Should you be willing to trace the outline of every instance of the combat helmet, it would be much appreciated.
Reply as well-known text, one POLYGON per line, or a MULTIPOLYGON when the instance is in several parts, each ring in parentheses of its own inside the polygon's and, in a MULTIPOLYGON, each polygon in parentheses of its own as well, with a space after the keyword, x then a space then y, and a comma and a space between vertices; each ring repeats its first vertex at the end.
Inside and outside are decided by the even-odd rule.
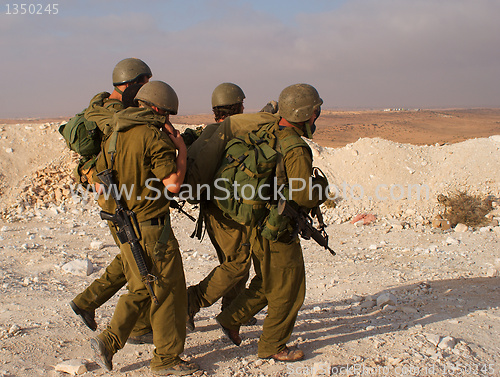
POLYGON ((135 81, 141 76, 146 76, 151 79, 152 73, 148 65, 141 60, 136 58, 126 58, 117 63, 113 70, 112 77, 114 87, 115 86, 123 85, 123 84, 135 81))
POLYGON ((295 84, 285 88, 281 93, 278 100, 279 106, 279 115, 291 123, 305 122, 313 116, 314 112, 318 110, 323 103, 323 101, 314 87, 308 84, 295 84))
POLYGON ((142 86, 136 95, 134 100, 136 101, 140 100, 150 105, 154 105, 160 109, 164 110, 168 113, 173 115, 177 114, 179 101, 176 93, 172 87, 164 82, 160 81, 150 81, 142 86))
POLYGON ((231 83, 222 83, 215 88, 212 94, 212 108, 221 106, 225 106, 232 105, 238 103, 242 103, 246 97, 242 89, 238 85, 231 83))

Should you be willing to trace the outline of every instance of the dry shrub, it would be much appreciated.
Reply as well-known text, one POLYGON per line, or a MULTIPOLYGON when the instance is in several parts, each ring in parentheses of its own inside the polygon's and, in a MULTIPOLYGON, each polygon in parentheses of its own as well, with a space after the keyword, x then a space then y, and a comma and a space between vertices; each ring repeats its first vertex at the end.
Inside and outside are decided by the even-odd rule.
POLYGON ((327 199, 323 204, 326 208, 332 209, 337 207, 337 203, 336 201, 331 199, 327 199))
POLYGON ((473 227, 484 225, 489 221, 485 216, 491 211, 491 202, 487 196, 471 195, 464 191, 459 191, 448 196, 438 194, 437 201, 445 206, 445 210, 443 217, 450 221, 452 226, 462 223, 468 226, 473 227))

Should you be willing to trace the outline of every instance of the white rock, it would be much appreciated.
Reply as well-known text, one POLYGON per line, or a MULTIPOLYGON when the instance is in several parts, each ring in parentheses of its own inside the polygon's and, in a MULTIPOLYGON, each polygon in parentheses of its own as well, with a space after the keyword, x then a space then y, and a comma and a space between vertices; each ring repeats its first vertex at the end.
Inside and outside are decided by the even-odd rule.
POLYGON ((435 346, 439 346, 438 345, 440 342, 441 338, 439 335, 431 334, 425 334, 425 337, 427 340, 428 341, 435 346))
POLYGON ((460 223, 456 225, 454 229, 455 232, 465 232, 469 230, 467 229, 469 229, 467 225, 460 223))
POLYGON ((488 227, 482 227, 478 230, 482 233, 487 233, 491 231, 492 229, 492 227, 490 226, 486 226, 488 227))
POLYGON ((75 275, 86 276, 90 275, 93 271, 93 266, 90 260, 88 259, 78 259, 67 263, 62 266, 62 270, 68 273, 74 274, 75 275))
POLYGON ((500 144, 500 135, 492 135, 494 136, 490 136, 489 138, 494 141, 497 142, 499 142, 500 144))
POLYGON ((0 230, 1 232, 5 232, 10 230, 9 227, 5 226, 3 226, 0 230))
POLYGON ((103 246, 103 242, 101 241, 92 241, 90 245, 90 248, 93 250, 100 250, 103 246))
POLYGON ((9 153, 13 153, 13 149, 11 148, 7 148, 6 147, 5 152, 11 154, 9 153))
POLYGON ((55 366, 55 370, 61 372, 67 373, 73 375, 78 375, 86 373, 88 371, 87 367, 87 363, 85 360, 77 359, 73 359, 71 360, 67 360, 55 366))
POLYGON ((500 275, 499 271, 495 268, 489 268, 487 271, 487 277, 495 277, 500 276, 500 275))
POLYGON ((395 306, 397 302, 397 298, 392 294, 390 293, 382 293, 377 299, 377 306, 382 307, 386 305, 390 305, 395 306))
POLYGON ((460 243, 460 241, 454 238, 450 237, 448 237, 445 242, 446 244, 451 245, 459 245, 460 243))
POLYGON ((444 338, 439 342, 438 347, 438 348, 443 349, 453 349, 456 344, 456 340, 453 338, 449 336, 444 338))
POLYGON ((373 244, 369 246, 369 249, 372 250, 376 250, 378 249, 378 245, 373 244))
POLYGON ((21 330, 20 326, 16 325, 13 325, 9 328, 8 333, 11 335, 15 335, 21 331, 21 330))
POLYGON ((261 359, 259 359, 255 361, 254 365, 255 367, 259 367, 263 365, 264 361, 261 359))
POLYGON ((313 364, 312 372, 312 376, 331 376, 331 374, 332 368, 330 363, 328 362, 317 362, 313 364))

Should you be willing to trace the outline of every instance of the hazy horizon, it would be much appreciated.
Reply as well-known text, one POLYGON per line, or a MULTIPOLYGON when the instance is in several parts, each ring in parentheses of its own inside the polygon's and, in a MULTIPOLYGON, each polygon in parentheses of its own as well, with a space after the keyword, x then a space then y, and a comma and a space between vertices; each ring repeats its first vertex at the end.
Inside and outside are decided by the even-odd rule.
POLYGON ((86 107, 94 93, 112 90, 111 73, 115 64, 127 56, 141 58, 152 68, 154 80, 167 81, 176 91, 180 99, 179 115, 209 114, 211 92, 220 82, 233 82, 241 86, 246 95, 245 108, 249 111, 260 109, 268 100, 276 99, 283 88, 293 83, 306 82, 316 87, 324 101, 324 108, 332 110, 381 110, 385 108, 432 109, 461 108, 496 108, 500 106, 500 27, 496 18, 500 11, 500 2, 493 0, 344 0, 278 1, 250 0, 163 1, 153 0, 137 3, 130 0, 87 1, 76 0, 58 5, 58 14, 14 14, 13 4, 4 3, 0 16, 1 70, 4 74, 1 95, 0 118, 38 118, 70 116, 86 107))

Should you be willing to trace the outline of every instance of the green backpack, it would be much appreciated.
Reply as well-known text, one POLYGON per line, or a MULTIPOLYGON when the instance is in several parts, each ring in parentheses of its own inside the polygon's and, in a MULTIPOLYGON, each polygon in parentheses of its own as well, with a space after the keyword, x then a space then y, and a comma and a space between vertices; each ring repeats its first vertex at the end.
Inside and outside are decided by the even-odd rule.
POLYGON ((267 131, 267 127, 256 132, 251 132, 242 137, 235 138, 227 144, 224 158, 214 180, 213 200, 221 210, 234 220, 241 224, 248 225, 254 220, 264 217, 267 211, 265 205, 270 200, 271 190, 271 185, 263 186, 270 183, 277 164, 278 154, 275 149, 276 139, 274 135, 267 131))
POLYGON ((284 165, 282 155, 286 154, 290 149, 300 146, 309 148, 306 142, 299 137, 285 138, 279 142, 273 131, 278 130, 277 122, 264 126, 256 131, 250 132, 244 136, 235 138, 226 145, 225 156, 215 177, 213 188, 212 200, 225 214, 237 222, 245 225, 258 224, 262 222, 273 206, 274 199, 274 177, 276 177, 278 185, 285 182, 284 165))
POLYGON ((91 157, 96 155, 99 153, 101 144, 102 133, 95 122, 87 120, 84 116, 84 110, 74 116, 66 123, 62 124, 59 128, 59 132, 64 138, 69 148, 83 157, 91 157))

